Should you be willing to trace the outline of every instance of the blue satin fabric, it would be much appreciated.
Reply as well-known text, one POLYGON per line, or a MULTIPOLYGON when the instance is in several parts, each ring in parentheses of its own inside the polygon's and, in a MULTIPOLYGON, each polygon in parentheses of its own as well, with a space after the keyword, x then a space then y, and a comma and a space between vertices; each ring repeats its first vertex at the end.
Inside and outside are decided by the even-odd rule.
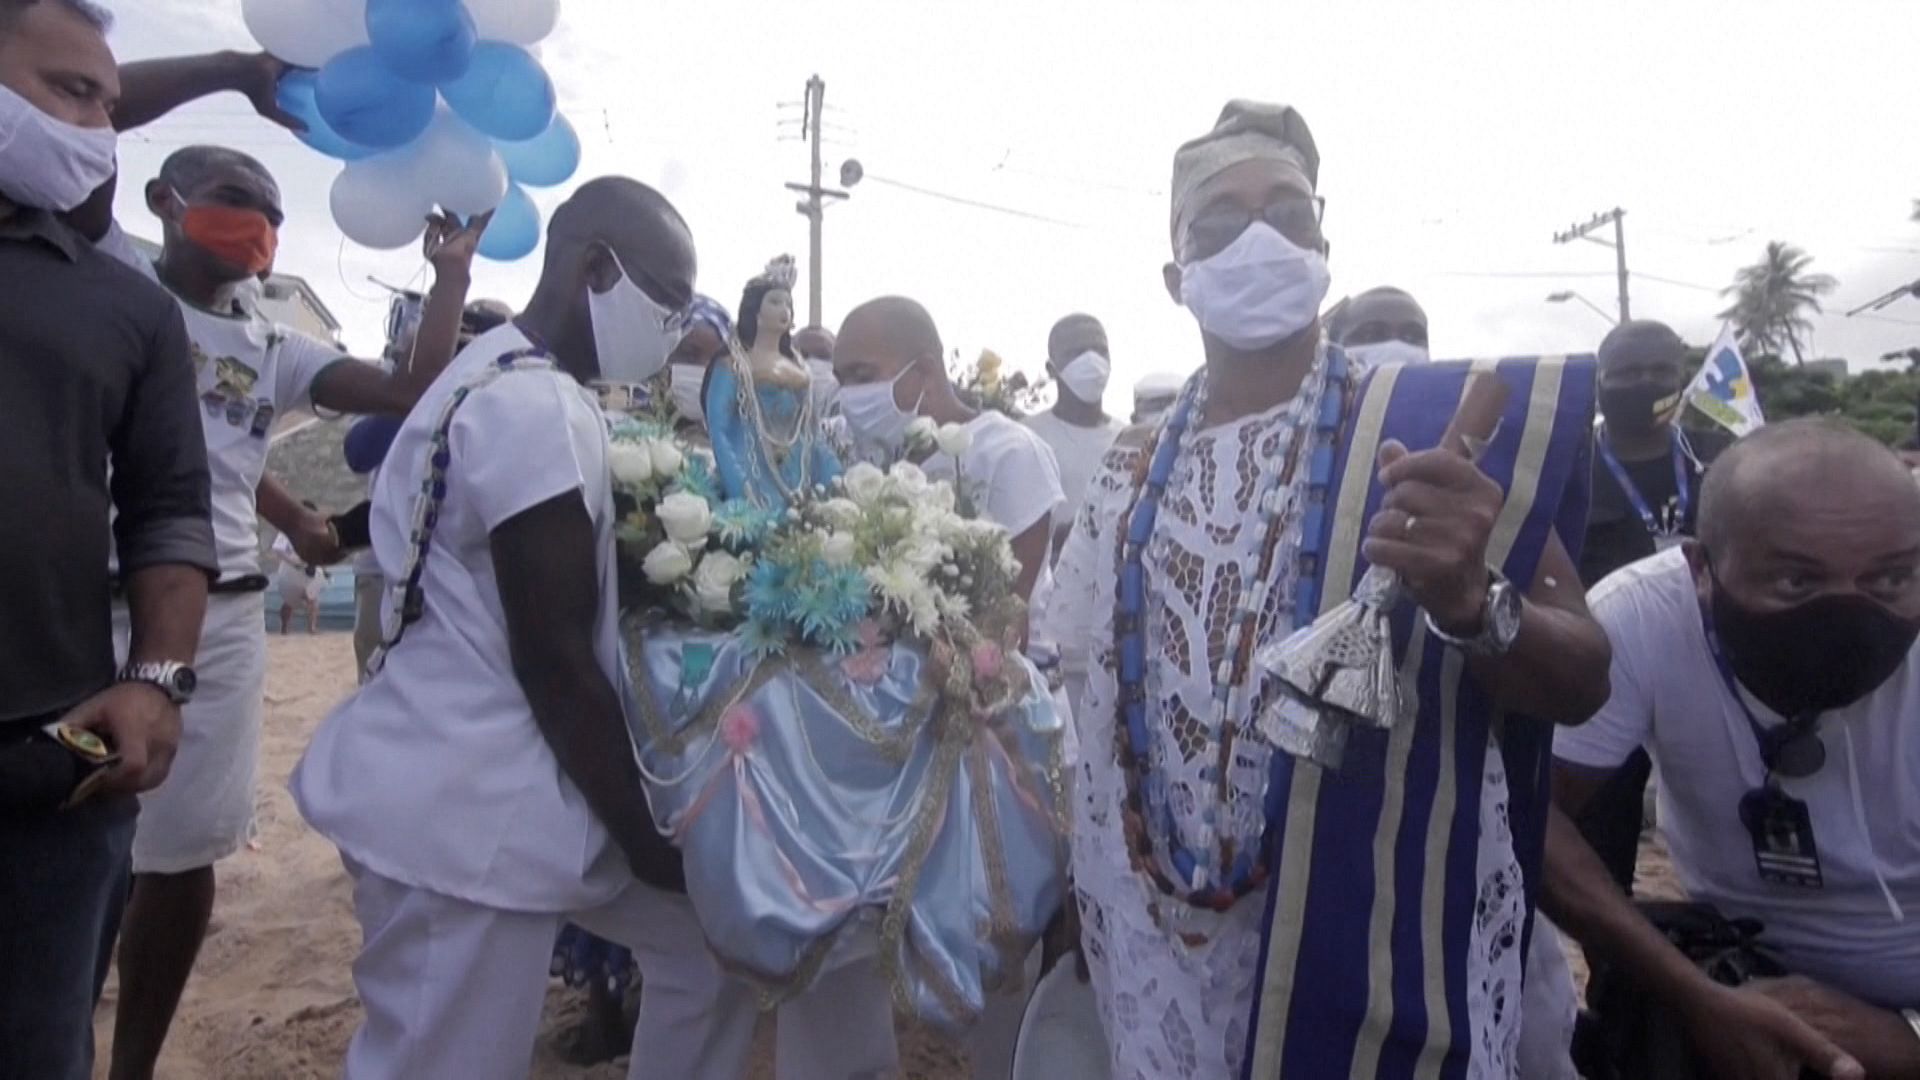
POLYGON ((727 636, 629 619, 623 628, 634 693, 630 719, 656 823, 683 849, 688 890, 713 949, 726 965, 770 990, 769 1001, 805 988, 839 935, 879 932, 881 963, 894 982, 896 1003, 937 1024, 959 1029, 977 1017, 988 991, 1015 984, 1025 955, 1063 900, 1066 847, 1065 773, 1059 759, 1062 724, 1038 675, 1017 655, 1034 688, 1016 706, 982 724, 934 706, 924 651, 898 644, 885 656, 885 673, 870 686, 850 679, 837 658, 808 652, 761 662, 727 636))

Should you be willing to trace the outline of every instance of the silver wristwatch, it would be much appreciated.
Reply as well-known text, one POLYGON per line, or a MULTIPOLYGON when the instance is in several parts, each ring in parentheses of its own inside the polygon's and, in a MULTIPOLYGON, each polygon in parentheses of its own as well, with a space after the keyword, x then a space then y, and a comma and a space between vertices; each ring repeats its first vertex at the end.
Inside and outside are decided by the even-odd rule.
POLYGON ((116 679, 117 683, 142 683, 151 685, 162 691, 176 705, 185 705, 192 699, 197 685, 197 675, 191 666, 174 661, 130 663, 122 669, 116 679))
POLYGON ((1496 570, 1489 569, 1489 587, 1481 611, 1480 627, 1477 633, 1467 636, 1456 636, 1448 633, 1436 624, 1429 612, 1425 618, 1430 633, 1443 642, 1470 655, 1491 657, 1504 655, 1511 649, 1520 631, 1523 596, 1513 584, 1496 570))

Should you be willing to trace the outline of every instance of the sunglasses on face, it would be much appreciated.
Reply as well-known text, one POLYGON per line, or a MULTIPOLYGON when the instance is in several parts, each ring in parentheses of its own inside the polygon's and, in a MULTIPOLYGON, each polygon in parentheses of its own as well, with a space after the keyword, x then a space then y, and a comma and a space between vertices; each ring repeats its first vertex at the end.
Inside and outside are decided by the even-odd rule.
POLYGON ((1297 195, 1282 198, 1257 212, 1236 206, 1216 206, 1203 212, 1188 224, 1186 232, 1186 253, 1189 260, 1205 259, 1219 253, 1234 242, 1257 220, 1265 223, 1299 246, 1316 248, 1321 244, 1325 202, 1323 197, 1297 195))

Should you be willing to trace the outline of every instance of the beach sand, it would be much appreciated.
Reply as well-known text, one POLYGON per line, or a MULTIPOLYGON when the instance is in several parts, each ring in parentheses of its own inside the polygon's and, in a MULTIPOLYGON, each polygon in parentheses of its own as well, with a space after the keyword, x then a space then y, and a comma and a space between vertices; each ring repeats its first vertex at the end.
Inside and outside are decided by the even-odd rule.
MULTIPOLYGON (((218 866, 219 894, 209 935, 157 1070, 159 1080, 302 1080, 337 1077, 344 1052, 361 1013, 350 976, 360 937, 352 914, 349 883, 334 848, 303 824, 286 789, 286 779, 326 711, 352 688, 353 658, 348 634, 272 636, 255 844, 218 866)), ((588 1069, 563 1063, 553 1047, 555 1035, 572 1027, 583 1007, 582 996, 556 987, 549 990, 546 1017, 530 1075, 535 1080, 617 1080, 625 1075, 625 1060, 588 1069)), ((917 1080, 956 1080, 968 1074, 963 1053, 934 1032, 903 1021, 900 1042, 906 1075, 917 1080)), ((97 1077, 104 1077, 117 993, 111 980, 96 1015, 97 1077)), ((1642 874, 1656 892, 1672 892, 1672 876, 1663 853, 1651 848, 1643 855, 1642 874)), ((750 1079, 771 1080, 772 1024, 763 1021, 750 1079)), ((1575 950, 1571 960, 1583 982, 1584 969, 1575 950)))

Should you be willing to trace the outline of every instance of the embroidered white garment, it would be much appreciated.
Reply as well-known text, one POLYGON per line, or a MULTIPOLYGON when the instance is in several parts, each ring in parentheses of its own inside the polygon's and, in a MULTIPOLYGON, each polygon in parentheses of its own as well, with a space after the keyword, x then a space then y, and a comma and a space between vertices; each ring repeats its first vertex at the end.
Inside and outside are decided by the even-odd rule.
MULTIPOLYGON (((1114 1080, 1208 1080, 1239 1075, 1246 1044, 1264 904, 1255 894, 1221 915, 1172 902, 1132 869, 1121 817, 1127 782, 1116 760, 1116 673, 1113 626, 1118 524, 1129 502, 1143 441, 1137 431, 1116 444, 1096 474, 1056 572, 1061 624, 1085 632, 1092 654, 1084 707, 1075 710, 1082 756, 1076 780, 1073 867, 1082 915, 1082 940, 1112 1052, 1114 1080)), ((1201 775, 1218 753, 1210 716, 1215 673, 1249 566, 1256 566, 1265 525, 1254 498, 1264 469, 1278 468, 1295 433, 1295 419, 1315 412, 1282 407, 1189 434, 1160 505, 1155 537, 1145 554, 1147 686, 1153 760, 1168 779, 1176 830, 1191 849, 1214 786, 1201 775)), ((1506 790, 1497 752, 1490 752, 1481 811, 1482 832, 1497 842, 1481 845, 1481 908, 1474 929, 1469 976, 1475 993, 1473 1030, 1491 1072, 1475 1068, 1473 1076, 1508 1076, 1503 1050, 1512 1040, 1486 1021, 1497 1006, 1517 1033, 1521 894, 1505 822, 1506 790)), ((1271 751, 1250 736, 1238 740, 1230 775, 1236 836, 1256 828, 1271 751)), ((1257 641, 1284 635, 1291 627, 1298 517, 1290 516, 1257 630, 1257 641)), ((1246 732, 1262 701, 1258 693, 1241 700, 1229 721, 1246 732)), ((1302 391, 1316 401, 1317 386, 1302 391)))

